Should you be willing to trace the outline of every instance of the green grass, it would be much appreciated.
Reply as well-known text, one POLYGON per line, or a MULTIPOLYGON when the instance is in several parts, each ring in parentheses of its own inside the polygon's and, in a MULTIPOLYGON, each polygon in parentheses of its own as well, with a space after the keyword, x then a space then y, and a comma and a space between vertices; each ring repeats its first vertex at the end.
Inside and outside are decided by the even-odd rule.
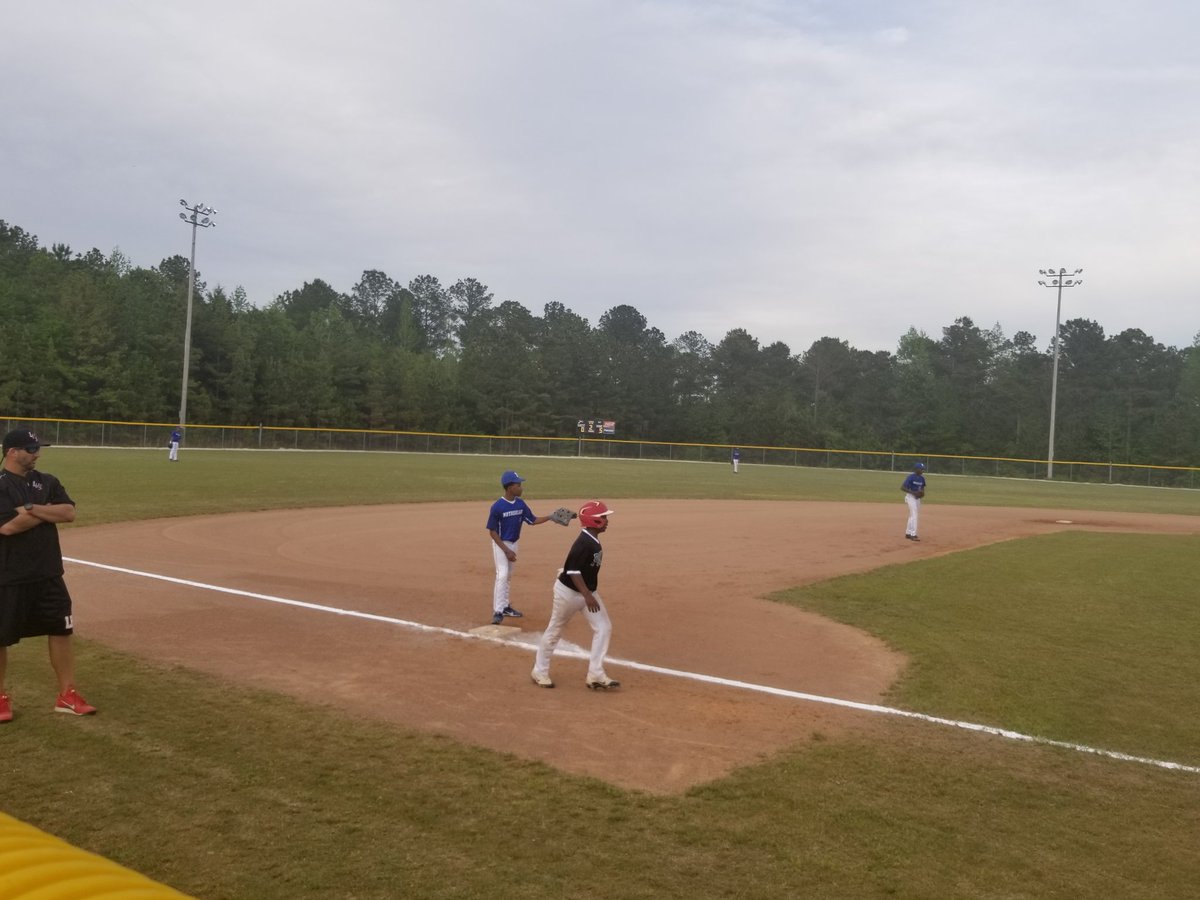
POLYGON ((874 633, 910 657, 911 663, 889 699, 904 708, 1004 727, 1032 734, 1200 765, 1200 655, 1195 652, 1200 631, 1200 605, 1196 601, 1196 586, 1200 581, 1200 536, 1062 533, 1014 541, 779 593, 776 597, 874 633))
MULTIPOLYGON (((1200 779, 907 722, 883 722, 864 736, 818 741, 680 797, 654 798, 559 773, 545 766, 304 706, 179 669, 164 671, 83 642, 80 663, 110 699, 95 719, 65 721, 47 708, 26 708, 2 736, 5 811, 202 898, 601 897, 1187 897, 1194 895, 1200 815, 1200 779)), ((25 675, 15 683, 20 695, 47 694, 47 678, 25 675)))
MULTIPOLYGON (((131 519, 273 508, 492 499, 500 493, 499 474, 510 465, 528 479, 528 498, 655 497, 698 499, 825 500, 859 502, 898 502, 903 473, 850 470, 747 466, 735 478, 725 464, 534 457, 523 458, 379 453, 191 451, 177 464, 169 464, 160 451, 53 448, 45 452, 40 466, 61 478, 80 507, 81 525, 131 519)), ((1128 511, 1200 515, 1200 491, 972 477, 930 475, 929 503, 1128 511)))
MULTIPOLYGON (((267 695, 183 669, 159 668, 80 640, 80 666, 103 712, 93 719, 67 721, 30 701, 54 692, 42 641, 28 641, 10 651, 10 683, 20 701, 17 721, 0 729, 0 806, 12 814, 202 898, 580 897, 904 897, 1192 897, 1200 874, 1200 777, 907 721, 876 718, 848 737, 821 738, 678 797, 650 797, 514 758, 267 695)), ((911 665, 890 699, 897 705, 1130 752, 1198 763, 1197 537, 1060 534, 1006 543, 787 592, 787 599, 874 632, 909 654, 911 665)), ((511 463, 529 479, 529 497, 633 496, 896 500, 898 477, 873 473, 747 467, 736 479, 720 465, 367 454, 188 453, 177 467, 149 453, 53 449, 43 461, 79 502, 81 523, 271 507, 492 498, 500 469, 511 463)), ((931 479, 931 501, 1200 513, 1193 492, 945 478, 931 479)))

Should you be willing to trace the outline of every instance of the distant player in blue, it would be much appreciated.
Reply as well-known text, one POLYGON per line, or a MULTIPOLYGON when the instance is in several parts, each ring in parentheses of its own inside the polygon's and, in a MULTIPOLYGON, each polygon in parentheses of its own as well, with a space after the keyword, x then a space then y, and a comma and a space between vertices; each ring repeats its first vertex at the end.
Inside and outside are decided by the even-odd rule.
POLYGON ((178 461, 178 454, 182 436, 181 429, 177 426, 171 433, 169 444, 169 461, 178 461))
POLYGON ((925 492, 926 482, 924 475, 925 465, 918 461, 914 466, 912 473, 908 475, 902 485, 901 489, 904 493, 904 497, 909 513, 905 535, 906 539, 919 542, 918 531, 918 521, 921 502, 925 492))
POLYGON ((740 449, 734 448, 731 454, 731 461, 733 472, 736 475, 738 472, 741 455, 740 449))
POLYGON ((491 507, 486 526, 493 544, 492 548, 496 573, 493 596, 493 611, 492 624, 499 625, 505 616, 517 618, 522 617, 522 613, 511 606, 509 601, 510 583, 513 568, 517 559, 517 546, 523 524, 538 525, 550 520, 550 516, 537 517, 521 498, 524 480, 515 471, 507 470, 500 478, 505 493, 491 507))

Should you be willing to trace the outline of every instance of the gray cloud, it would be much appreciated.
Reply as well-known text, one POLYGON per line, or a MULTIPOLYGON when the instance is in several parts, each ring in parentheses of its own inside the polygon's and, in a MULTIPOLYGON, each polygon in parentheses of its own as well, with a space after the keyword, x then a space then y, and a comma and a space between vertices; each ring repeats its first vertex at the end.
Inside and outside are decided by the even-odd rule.
POLYGON ((1054 299, 1036 284, 1038 267, 1085 267, 1085 281, 1063 313, 1096 319, 1111 333, 1138 326, 1167 344, 1191 344, 1199 263, 1192 246, 1200 222, 1197 106, 1200 71, 1189 43, 1200 15, 1183 2, 1014 4, 723 2, 392 2, 294 3, 218 0, 196 7, 127 0, 97 4, 75 1, 9 9, 0 55, 3 76, 0 217, 75 249, 119 247, 141 266, 187 250, 187 230, 174 217, 179 196, 217 206, 219 228, 203 235, 196 264, 210 284, 243 285, 257 304, 319 276, 346 291, 366 268, 378 268, 403 281, 428 272, 448 281, 471 275, 535 311, 559 300, 593 321, 615 303, 632 303, 670 337, 694 329, 717 341, 733 326, 801 350, 825 334, 867 349, 891 349, 910 325, 935 335, 958 316, 1051 337, 1054 299))

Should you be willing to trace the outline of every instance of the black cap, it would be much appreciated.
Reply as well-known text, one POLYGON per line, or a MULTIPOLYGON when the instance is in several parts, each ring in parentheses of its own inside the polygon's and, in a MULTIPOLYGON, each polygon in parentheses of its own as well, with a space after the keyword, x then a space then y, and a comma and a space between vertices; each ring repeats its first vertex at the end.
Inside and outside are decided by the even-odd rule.
POLYGON ((35 432, 27 429, 17 429, 9 432, 3 437, 3 452, 7 453, 10 449, 17 448, 25 449, 29 452, 35 452, 43 447, 52 446, 42 442, 35 432))

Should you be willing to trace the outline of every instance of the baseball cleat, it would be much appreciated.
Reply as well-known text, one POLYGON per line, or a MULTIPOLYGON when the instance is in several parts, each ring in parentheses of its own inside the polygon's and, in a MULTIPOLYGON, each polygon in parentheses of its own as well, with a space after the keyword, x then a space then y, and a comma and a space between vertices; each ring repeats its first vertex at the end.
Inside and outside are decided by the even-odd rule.
POLYGON ((531 680, 537 685, 544 688, 554 688, 554 683, 547 674, 541 674, 535 671, 531 672, 531 680))
POLYGON ((501 612, 497 612, 492 616, 491 624, 495 625, 499 625, 503 622, 504 614, 501 612))
POLYGON ((586 683, 587 688, 593 690, 599 690, 604 691, 618 688, 621 685, 619 681, 608 678, 594 680, 588 680, 586 683))
POLYGON ((57 697, 55 708, 55 712, 79 716, 90 715, 97 712, 97 708, 87 703, 73 687, 57 697))
POLYGON ((501 615, 514 618, 519 618, 523 617, 523 613, 510 606, 506 606, 501 615))

